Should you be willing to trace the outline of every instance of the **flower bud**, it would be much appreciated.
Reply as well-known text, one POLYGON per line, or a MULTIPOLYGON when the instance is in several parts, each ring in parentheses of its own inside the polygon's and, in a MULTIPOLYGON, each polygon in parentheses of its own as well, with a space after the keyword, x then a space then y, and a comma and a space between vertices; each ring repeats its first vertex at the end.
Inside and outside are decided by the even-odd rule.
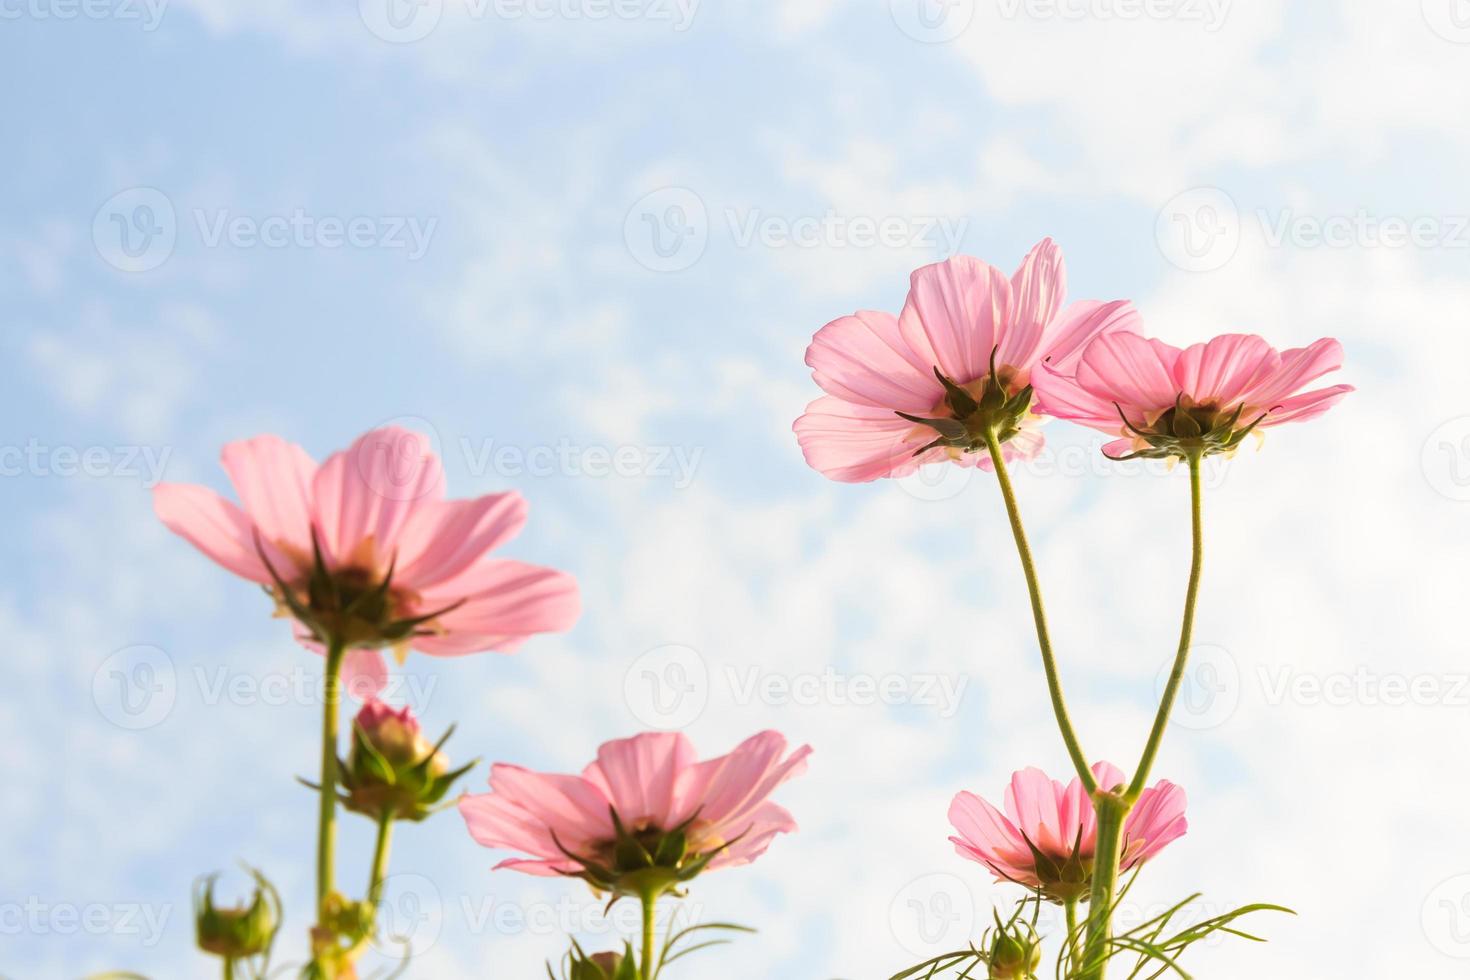
POLYGON ((421 820, 427 817, 446 794, 453 782, 475 765, 474 761, 451 772, 447 757, 439 749, 452 733, 452 729, 433 745, 422 734, 419 723, 408 707, 394 709, 373 698, 364 704, 354 721, 352 746, 347 759, 341 763, 340 774, 344 805, 350 810, 377 819, 385 815, 393 819, 421 820))
POLYGON ((247 905, 219 908, 214 904, 214 886, 218 875, 205 876, 196 882, 194 900, 197 945, 204 951, 231 960, 261 955, 269 951, 281 922, 281 907, 278 893, 259 871, 248 869, 255 880, 256 886, 252 899, 247 905))
POLYGON ((637 980, 637 962, 630 945, 623 952, 609 951, 588 955, 575 945, 568 957, 570 967, 566 980, 637 980))
POLYGON ((1019 921, 1019 910, 1008 922, 1002 923, 996 913, 996 928, 991 932, 987 957, 990 980, 1027 980, 1035 976, 1041 961, 1041 945, 1040 938, 1029 924, 1019 921))

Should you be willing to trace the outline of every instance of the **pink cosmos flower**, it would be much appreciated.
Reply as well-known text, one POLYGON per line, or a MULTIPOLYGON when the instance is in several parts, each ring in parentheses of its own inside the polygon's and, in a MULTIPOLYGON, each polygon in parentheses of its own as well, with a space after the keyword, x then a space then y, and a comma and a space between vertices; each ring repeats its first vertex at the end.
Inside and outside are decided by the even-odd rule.
MULTIPOLYGON (((1040 891, 1058 903, 1087 896, 1097 835, 1095 809, 1078 777, 1065 786, 1032 767, 1015 773, 1006 792, 1004 813, 971 792, 960 792, 952 802, 948 818, 959 834, 950 838, 960 855, 989 867, 998 880, 1007 880, 1040 891)), ((1122 869, 1127 870, 1148 860, 1187 831, 1184 789, 1162 780, 1142 793, 1127 817, 1124 827, 1122 869)), ((1100 787, 1113 788, 1125 782, 1122 771, 1102 761, 1092 767, 1100 787)))
POLYGON ((1194 451, 1206 455, 1234 450, 1249 431, 1319 417, 1354 388, 1343 384, 1301 392, 1302 387, 1343 364, 1341 343, 1326 337, 1306 347, 1278 352, 1258 335, 1227 334, 1182 350, 1135 334, 1111 334, 1092 341, 1073 364, 1047 363, 1034 376, 1041 411, 1123 437, 1103 447, 1106 455, 1182 456, 1194 451))
POLYGON ((1101 335, 1136 329, 1137 314, 1128 302, 1079 301, 1063 309, 1065 270, 1061 250, 1048 237, 1033 248, 1010 279, 977 258, 959 256, 915 270, 901 315, 866 310, 830 322, 816 334, 805 356, 817 383, 827 394, 813 402, 793 426, 808 463, 831 479, 852 483, 908 475, 921 465, 946 459, 968 466, 990 467, 985 431, 994 427, 1007 460, 1033 457, 1044 441, 1035 428, 1040 422, 1030 403, 1033 368, 1045 358, 1061 370, 1071 367, 1087 342, 1101 335))
POLYGON ((725 756, 699 762, 690 741, 681 733, 647 733, 602 744, 595 760, 579 775, 542 774, 504 763, 491 768, 491 793, 461 796, 459 807, 472 837, 483 846, 517 850, 531 857, 506 859, 496 866, 544 876, 565 875, 582 877, 601 890, 626 892, 632 879, 672 886, 704 870, 746 864, 763 854, 776 835, 797 829, 791 814, 768 799, 778 786, 805 770, 809 745, 786 755, 787 740, 777 732, 767 730, 749 738, 725 756))
POLYGON ((315 647, 334 635, 354 651, 343 666, 349 689, 360 695, 381 688, 387 674, 380 647, 413 648, 431 655, 454 656, 488 650, 511 653, 532 634, 569 629, 580 613, 576 581, 566 573, 493 556, 492 552, 515 536, 526 521, 528 504, 513 491, 464 500, 446 500, 442 465, 424 435, 390 427, 371 431, 318 466, 302 448, 269 434, 226 445, 221 462, 242 502, 240 507, 204 486, 163 483, 154 490, 154 508, 162 522, 228 571, 268 588, 281 608, 298 619, 298 638, 315 647))

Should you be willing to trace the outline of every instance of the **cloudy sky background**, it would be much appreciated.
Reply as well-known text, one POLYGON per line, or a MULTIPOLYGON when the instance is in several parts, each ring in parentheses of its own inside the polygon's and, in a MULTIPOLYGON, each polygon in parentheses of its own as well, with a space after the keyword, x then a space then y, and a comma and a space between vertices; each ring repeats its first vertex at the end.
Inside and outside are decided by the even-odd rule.
MULTIPOLYGON (((1470 554, 1470 198, 1470 5, 1461 0, 1232 3, 1227 0, 978 0, 869 2, 428 0, 307 5, 227 0, 0 0, 7 176, 0 200, 6 578, 0 588, 10 685, 0 704, 0 973, 21 979, 127 968, 158 977, 209 976, 216 967, 194 950, 187 896, 195 875, 245 860, 270 872, 289 905, 280 960, 300 959, 311 896, 312 798, 291 779, 315 768, 317 661, 294 646, 264 599, 157 526, 146 490, 160 475, 222 487, 221 443, 270 430, 323 455, 390 419, 438 439, 456 496, 516 488, 532 501, 531 525, 506 553, 577 573, 587 609, 574 633, 531 641, 517 657, 411 658, 395 692, 436 732, 458 722, 451 753, 575 771, 605 738, 679 725, 710 755, 767 726, 816 747, 809 774, 779 794, 803 826, 755 865, 698 881, 690 908, 761 929, 680 975, 870 980, 976 936, 1007 891, 951 852, 944 810, 961 787, 996 797, 1011 770, 1033 763, 1063 774, 1014 556, 992 480, 951 470, 898 484, 834 486, 804 466, 788 426, 815 392, 800 358, 812 331, 840 313, 900 307, 910 269, 961 249, 1009 269, 1044 234, 1063 245, 1073 297, 1134 297, 1154 333, 1178 344, 1226 330, 1256 330, 1284 347, 1340 336, 1357 393, 1316 424, 1282 430, 1210 475, 1198 664, 1156 770, 1189 790, 1192 831, 1147 871, 1124 914, 1139 917, 1199 890, 1195 914, 1275 900, 1302 914, 1259 923, 1271 944, 1213 943, 1193 959, 1201 977, 1462 976, 1470 959, 1470 782, 1464 555, 1470 554), (885 685, 899 704, 867 703, 853 681, 885 685)), ((1069 695, 1088 752, 1132 765, 1175 634, 1187 563, 1187 485, 1181 473, 1102 465, 1089 434, 1053 424, 1049 456, 1016 477, 1043 575, 1069 695)), ((500 874, 449 813, 397 834, 388 916, 420 952, 408 977, 532 977, 572 927, 598 947, 616 930, 581 886, 500 874)), ((368 834, 347 821, 338 878, 365 879, 368 834)))

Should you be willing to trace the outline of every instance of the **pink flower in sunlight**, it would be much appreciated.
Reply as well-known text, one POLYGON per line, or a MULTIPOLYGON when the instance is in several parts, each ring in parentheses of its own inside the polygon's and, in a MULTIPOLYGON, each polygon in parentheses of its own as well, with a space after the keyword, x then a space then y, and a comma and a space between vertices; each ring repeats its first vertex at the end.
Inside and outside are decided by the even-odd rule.
POLYGON ((1250 431, 1314 418, 1326 412, 1354 388, 1343 384, 1300 392, 1304 386, 1342 365, 1343 351, 1339 341, 1325 337, 1306 347, 1278 352, 1257 335, 1227 334, 1182 350, 1135 334, 1114 334, 1093 340, 1073 364, 1045 364, 1034 377, 1041 411, 1119 436, 1102 451, 1116 458, 1204 455, 1233 451, 1250 431))
MULTIPOLYGON (((950 805, 949 820, 959 834, 950 838, 960 855, 989 867, 998 880, 1007 880, 1041 892, 1057 903, 1086 897, 1090 884, 1097 830, 1095 811, 1079 778, 1064 786, 1036 768, 1016 771, 1006 792, 1004 813, 971 792, 960 792, 950 805)), ((1141 794, 1124 824, 1122 870, 1141 865, 1187 831, 1185 792, 1179 786, 1162 780, 1141 794)), ((1113 789, 1126 781, 1121 771, 1104 761, 1092 767, 1100 786, 1113 789)))
POLYGON ((647 733, 602 744, 596 759, 579 776, 535 773, 517 766, 497 763, 490 776, 491 793, 463 796, 458 804, 472 838, 484 846, 519 851, 531 857, 507 859, 496 866, 538 875, 564 875, 584 878, 598 890, 637 895, 642 888, 667 891, 704 870, 746 864, 763 854, 776 835, 797 829, 791 814, 768 798, 781 784, 804 771, 810 748, 806 745, 786 756, 786 738, 767 730, 749 738, 725 756, 699 762, 690 741, 681 733, 647 733))
POLYGON ((490 650, 510 653, 533 634, 566 630, 578 619, 579 599, 575 579, 563 572, 496 557, 490 553, 514 537, 526 521, 527 503, 513 491, 463 500, 446 500, 443 469, 426 436, 392 427, 371 431, 318 466, 302 448, 269 434, 225 445, 221 461, 242 503, 239 507, 205 486, 162 483, 154 491, 154 509, 163 523, 227 570, 267 588, 283 611, 298 619, 298 638, 314 646, 335 638, 352 650, 343 669, 355 694, 380 689, 387 674, 379 649, 391 645, 402 655, 408 647, 440 657, 490 650))
POLYGON ((1043 444, 1030 388, 1034 366, 1045 358, 1061 369, 1069 368, 1087 342, 1100 335, 1135 329, 1137 314, 1128 302, 1078 301, 1063 309, 1066 273, 1061 251, 1048 237, 1034 247, 1011 278, 974 257, 960 256, 915 270, 901 315, 866 310, 830 322, 816 334, 805 355, 815 381, 827 394, 813 402, 793 426, 808 463, 830 478, 850 483, 910 474, 923 464, 945 460, 990 469, 986 432, 993 428, 1007 460, 1032 458, 1043 444))

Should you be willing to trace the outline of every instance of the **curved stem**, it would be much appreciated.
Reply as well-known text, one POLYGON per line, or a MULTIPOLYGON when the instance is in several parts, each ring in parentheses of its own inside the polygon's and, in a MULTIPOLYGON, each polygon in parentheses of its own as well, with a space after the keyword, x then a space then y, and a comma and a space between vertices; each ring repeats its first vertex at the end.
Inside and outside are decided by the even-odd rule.
POLYGON ((1079 743, 1064 700, 1034 562, 1021 519, 1014 492, 999 440, 994 430, 986 431, 987 445, 1004 501, 1030 598, 1036 632, 1054 713, 1066 748, 1080 780, 1089 794, 1096 791, 1097 783, 1079 743))
POLYGON ((385 809, 380 816, 377 823, 377 835, 366 900, 375 908, 379 900, 389 854, 393 824, 393 815, 391 810, 385 809))
POLYGON ((1195 611, 1203 564, 1202 500, 1201 483, 1201 457, 1196 453, 1188 457, 1191 491, 1192 544, 1192 560, 1178 647, 1172 670, 1161 700, 1148 741, 1127 792, 1128 801, 1135 801, 1142 792, 1159 749, 1187 664, 1194 625, 1195 611))
POLYGON ((345 653, 345 645, 339 640, 332 638, 327 652, 322 725, 322 743, 316 887, 319 917, 325 914, 328 897, 332 890, 335 847, 335 821, 340 683, 341 666, 345 653))
POLYGON ((657 893, 650 890, 641 894, 642 908, 642 940, 640 980, 653 980, 654 974, 656 935, 656 913, 657 893))

